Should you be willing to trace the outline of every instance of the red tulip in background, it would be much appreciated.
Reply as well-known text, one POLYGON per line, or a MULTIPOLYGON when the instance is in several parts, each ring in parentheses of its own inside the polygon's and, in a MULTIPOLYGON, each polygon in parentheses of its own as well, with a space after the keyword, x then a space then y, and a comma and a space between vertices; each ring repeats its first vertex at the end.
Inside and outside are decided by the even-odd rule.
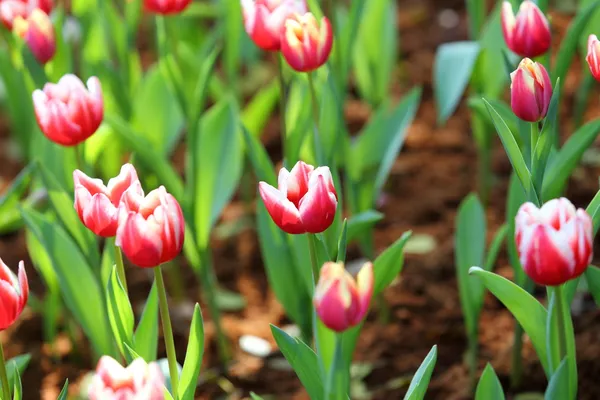
POLYGON ((134 188, 128 190, 124 193, 120 207, 119 224, 117 231, 116 244, 133 264, 142 267, 156 267, 175 258, 181 251, 183 246, 185 225, 181 208, 176 199, 162 186, 150 192, 146 197, 134 188))
POLYGON ((329 328, 337 332, 341 332, 358 324, 363 320, 367 313, 373 293, 374 276, 372 263, 365 263, 357 275, 356 281, 345 269, 343 263, 326 262, 321 268, 319 281, 315 290, 313 302, 319 319, 329 328))
POLYGON ((596 35, 590 35, 588 41, 588 51, 586 59, 591 73, 596 80, 600 82, 600 42, 596 35))
POLYGON ((522 205, 516 217, 516 224, 515 239, 521 263, 524 270, 533 281, 541 285, 554 286, 562 284, 581 275, 592 260, 593 240, 592 218, 582 209, 576 210, 572 203, 566 198, 552 200, 546 203, 539 209, 531 203, 526 203, 522 205))
POLYGON ((57 84, 47 83, 42 90, 34 90, 33 99, 37 122, 44 135, 54 142, 66 146, 74 146, 84 141, 96 132, 102 122, 104 112, 102 91, 99 79, 92 76, 87 82, 87 90, 79 78, 71 74, 67 74, 60 79, 57 84))
POLYGON ((525 57, 520 63, 517 70, 511 74, 511 107, 515 115, 524 121, 533 122, 538 122, 546 116, 552 96, 552 85, 548 73, 542 64, 533 61, 525 57))
POLYGON ((146 10, 155 14, 168 15, 177 14, 183 11, 191 2, 191 0, 144 0, 144 5, 146 10))
POLYGON ((34 10, 38 8, 48 14, 52 11, 53 5, 52 0, 0 0, 0 20, 7 29, 12 31, 13 27, 13 23, 16 17, 19 16, 25 19, 34 10))
POLYGON ((281 46, 281 35, 284 30, 286 19, 294 14, 304 14, 308 11, 305 0, 241 0, 241 4, 243 12, 245 28, 248 34, 257 46, 264 50, 273 51, 279 50, 281 46))
POLYGON ((28 299, 29 289, 28 282, 24 267, 23 261, 19 261, 18 279, 0 258, 0 331, 1 331, 11 326, 21 313, 26 304, 28 299))
POLYGON ((36 59, 40 64, 44 64, 51 60, 56 51, 56 43, 53 25, 48 15, 40 9, 36 8, 25 17, 20 15, 15 16, 12 26, 12 29, 15 34, 23 39, 36 59))
POLYGON ((115 360, 108 356, 102 356, 97 364, 96 371, 88 390, 88 400, 163 400, 165 379, 158 365, 154 362, 148 364, 141 358, 137 358, 126 369, 115 360))
POLYGON ((143 192, 135 168, 130 164, 125 164, 121 169, 120 174, 116 177, 109 180, 106 187, 101 180, 91 178, 79 170, 75 170, 73 174, 75 186, 75 201, 74 206, 81 220, 86 227, 99 236, 108 237, 116 236, 118 222, 119 206, 123 193, 129 189, 143 197, 143 192))
POLYGON ((526 57, 533 58, 545 54, 549 49, 551 45, 551 34, 549 22, 545 16, 535 3, 529 0, 522 2, 516 17, 513 11, 512 4, 508 1, 504 1, 502 9, 501 17, 503 33, 505 41, 510 50, 522 57, 526 57))
POLYGON ((300 161, 288 172, 284 167, 280 170, 278 181, 278 188, 273 187, 265 182, 259 182, 259 192, 268 212, 276 225, 286 232, 291 234, 310 233, 319 233, 325 231, 333 222, 337 206, 337 195, 329 168, 325 167, 315 168, 300 161))
POLYGON ((303 15, 296 14, 286 20, 285 25, 285 30, 281 37, 281 51, 288 64, 297 71, 302 72, 308 72, 316 69, 323 65, 327 60, 331 52, 333 41, 333 34, 331 24, 327 18, 323 17, 319 23, 312 13, 307 13, 303 15))

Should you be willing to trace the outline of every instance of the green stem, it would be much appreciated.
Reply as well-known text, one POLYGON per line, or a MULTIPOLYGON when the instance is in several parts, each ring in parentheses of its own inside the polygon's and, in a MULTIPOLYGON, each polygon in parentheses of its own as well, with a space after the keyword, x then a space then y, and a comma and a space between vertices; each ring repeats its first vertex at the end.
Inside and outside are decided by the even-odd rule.
POLYGON ((320 267, 318 264, 316 249, 316 241, 317 239, 315 234, 310 234, 309 232, 308 236, 309 246, 309 250, 311 262, 313 279, 315 286, 317 285, 319 278, 320 271, 320 267))
POLYGON ((577 399, 578 375, 576 357, 576 346, 572 319, 570 313, 570 304, 564 294, 564 285, 554 287, 555 291, 555 300, 558 308, 557 317, 557 326, 559 330, 560 355, 561 359, 566 358, 568 371, 570 399, 573 400, 577 399))
POLYGON ((565 333, 567 315, 565 315, 565 307, 563 306, 565 301, 563 294, 562 286, 558 286, 554 287, 555 298, 557 310, 557 323, 559 343, 559 358, 560 360, 564 359, 567 354, 566 331, 565 333))
POLYGON ((469 371, 469 387, 472 394, 476 393, 475 392, 477 381, 478 359, 478 336, 476 331, 474 334, 469 335, 469 342, 468 347, 467 360, 469 371))
POLYGON ((539 137, 539 127, 537 122, 533 122, 532 124, 531 122, 531 133, 530 138, 531 138, 530 142, 531 146, 531 156, 532 174, 533 172, 533 167, 535 164, 536 157, 535 156, 536 147, 539 137))
POLYGON ((173 399, 178 400, 178 392, 177 394, 179 375, 178 366, 176 356, 173 333, 171 323, 165 286, 162 273, 161 266, 156 266, 154 271, 159 300, 159 306, 163 330, 163 334, 164 338, 168 361, 169 371, 171 383, 173 399))
POLYGON ((315 154, 316 160, 318 165, 324 165, 323 152, 321 141, 319 137, 319 104, 314 82, 313 72, 307 73, 309 85, 311 100, 313 119, 314 124, 313 131, 313 138, 315 150, 315 154))
POLYGON ((485 0, 466 0, 466 5, 469 22, 469 37, 473 40, 477 40, 480 35, 485 22, 487 5, 485 0))
POLYGON ((126 294, 128 294, 128 288, 126 276, 124 266, 122 253, 120 247, 115 244, 114 246, 115 250, 115 258, 118 276, 124 289, 126 294))
POLYGON ((83 148, 84 144, 79 144, 74 147, 75 156, 76 160, 76 166, 80 171, 85 172, 84 166, 83 155, 82 157, 83 148))
POLYGON ((333 359, 327 377, 325 388, 325 395, 324 399, 328 400, 347 399, 347 393, 343 393, 340 387, 336 387, 336 381, 340 373, 339 369, 343 367, 343 357, 342 340, 341 335, 335 333, 335 347, 333 359))
POLYGON ((2 383, 2 387, 3 399, 11 400, 11 395, 10 388, 8 382, 8 378, 5 359, 2 344, 0 344, 0 380, 2 383))
POLYGON ((205 299, 208 305, 210 314, 215 327, 217 339, 217 345, 220 362, 222 367, 225 367, 229 361, 230 355, 229 343, 222 327, 222 322, 221 313, 217 303, 217 294, 216 290, 217 280, 212 263, 211 256, 208 249, 200 249, 200 258, 201 262, 200 269, 200 278, 203 289, 205 293, 205 299))
POLYGON ((524 331, 522 326, 515 319, 515 324, 513 344, 512 350, 510 382, 511 388, 515 389, 520 386, 523 372, 522 359, 523 335, 524 331))
POLYGON ((287 134, 286 125, 286 89, 285 80, 283 72, 283 67, 282 56, 278 54, 275 55, 276 59, 277 59, 278 75, 280 90, 280 123, 281 129, 281 147, 282 159, 284 167, 286 167, 286 147, 287 134))

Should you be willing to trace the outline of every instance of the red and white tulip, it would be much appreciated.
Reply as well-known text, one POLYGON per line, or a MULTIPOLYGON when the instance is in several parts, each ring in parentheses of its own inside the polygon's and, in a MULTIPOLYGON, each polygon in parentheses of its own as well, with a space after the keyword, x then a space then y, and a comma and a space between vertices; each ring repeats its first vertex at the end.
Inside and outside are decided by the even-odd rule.
POLYGON ((4 262, 0 258, 0 331, 4 330, 13 324, 20 315, 27 303, 29 291, 29 287, 23 261, 19 261, 19 267, 18 276, 17 278, 4 262))
POLYGON ((537 122, 543 119, 547 114, 552 96, 553 91, 551 82, 548 73, 543 65, 525 57, 520 63, 516 71, 511 74, 511 107, 515 115, 524 121, 533 122, 537 122))
POLYGON ((310 72, 322 66, 328 59, 332 49, 333 41, 333 31, 330 21, 324 16, 319 23, 312 13, 306 13, 302 15, 296 14, 286 20, 285 25, 285 30, 281 38, 281 51, 288 64, 297 71, 302 72, 310 72))
POLYGON ((529 0, 525 0, 521 4, 517 15, 514 14, 512 6, 509 1, 504 1, 501 14, 502 29, 505 41, 509 49, 521 57, 526 57, 533 58, 545 54, 550 49, 551 43, 551 32, 549 23, 546 17, 534 2, 529 0))

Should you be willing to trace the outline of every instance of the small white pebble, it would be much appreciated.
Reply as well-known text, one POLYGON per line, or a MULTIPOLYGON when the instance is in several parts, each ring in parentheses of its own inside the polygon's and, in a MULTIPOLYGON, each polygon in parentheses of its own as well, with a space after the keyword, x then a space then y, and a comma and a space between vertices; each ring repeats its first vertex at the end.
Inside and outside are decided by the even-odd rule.
POLYGON ((444 9, 438 13, 437 19, 439 25, 443 28, 448 29, 452 29, 458 26, 460 22, 460 18, 458 14, 455 10, 449 9, 444 9))
POLYGON ((239 342, 240 348, 247 353, 260 358, 264 358, 268 356, 272 351, 272 347, 269 342, 263 339, 256 336, 250 335, 244 335, 240 337, 239 342))
POLYGON ((283 327, 282 326, 282 330, 292 337, 300 337, 301 333, 301 331, 298 325, 292 324, 291 324, 283 327))

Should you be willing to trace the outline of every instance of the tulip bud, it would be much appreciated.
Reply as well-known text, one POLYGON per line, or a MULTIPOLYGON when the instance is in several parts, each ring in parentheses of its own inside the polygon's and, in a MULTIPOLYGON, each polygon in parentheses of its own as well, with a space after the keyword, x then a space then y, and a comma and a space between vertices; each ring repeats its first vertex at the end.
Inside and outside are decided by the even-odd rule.
POLYGON ((128 189, 123 195, 119 212, 119 225, 117 230, 116 243, 131 262, 139 267, 154 267, 174 259, 181 251, 183 246, 185 225, 181 208, 176 199, 162 186, 143 197, 133 188, 128 189))
POLYGON ((23 39, 36 59, 41 64, 45 64, 54 56, 56 49, 56 44, 53 25, 48 15, 40 9, 35 9, 25 18, 19 14, 15 17, 13 23, 13 33, 23 39))
POLYGON ((596 35, 590 35, 588 41, 588 51, 586 59, 592 75, 598 81, 600 81, 600 42, 596 35))
POLYGON ((318 283, 314 295, 313 302, 319 319, 329 328, 337 332, 341 332, 360 323, 367 314, 373 291, 374 279, 372 262, 364 264, 357 276, 356 281, 345 269, 343 263, 327 262, 322 266, 318 283))
POLYGON ((24 267, 24 262, 20 260, 19 265, 18 278, 14 275, 4 262, 0 258, 0 331, 4 330, 13 324, 20 315, 28 300, 29 289, 28 282, 24 267))
POLYGON ((502 9, 501 17, 503 33, 505 41, 510 50, 523 57, 533 58, 545 54, 549 49, 551 45, 551 33, 549 23, 545 16, 535 3, 529 0, 525 0, 521 5, 518 13, 515 17, 510 1, 504 1, 502 9))
POLYGON ((60 79, 57 84, 47 83, 42 90, 35 90, 32 95, 37 122, 44 135, 54 142, 66 146, 74 146, 84 141, 96 132, 103 119, 103 99, 100 81, 95 77, 91 77, 87 82, 87 89, 78 77, 68 73, 60 79))
POLYGON ((153 13, 157 14, 166 15, 171 15, 181 13, 191 2, 191 0, 144 0, 144 5, 146 10, 153 13))
POLYGON ((127 368, 122 367, 118 362, 109 356, 102 356, 97 365, 96 370, 88 390, 88 396, 89 400, 111 400, 115 399, 126 400, 164 400, 164 391, 165 379, 157 363, 153 362, 147 364, 142 358, 138 358, 131 363, 127 368))
POLYGON ((541 285, 552 286, 560 285, 581 275, 585 270, 591 261, 593 248, 593 231, 591 217, 582 209, 576 210, 572 203, 566 198, 552 200, 546 203, 539 209, 533 203, 526 203, 522 205, 517 214, 515 222, 515 241, 522 266, 527 275, 535 282, 541 285))
POLYGON ((93 179, 89 177, 81 171, 75 170, 73 174, 75 186, 75 199, 74 206, 80 219, 85 226, 97 235, 104 237, 112 237, 116 235, 118 223, 119 207, 123 193, 129 189, 143 197, 143 192, 135 168, 130 164, 124 164, 118 176, 109 180, 106 187, 100 179, 93 179))
POLYGON ((44 12, 49 15, 52 10, 53 6, 52 0, 0 0, 0 20, 2 23, 8 30, 12 31, 15 18, 19 16, 25 20, 31 12, 37 8, 41 9, 44 12))
POLYGON ((331 25, 328 19, 324 16, 321 20, 320 25, 312 13, 307 13, 303 15, 296 14, 286 20, 285 25, 285 30, 281 38, 281 51, 288 64, 297 71, 302 72, 308 72, 317 69, 326 62, 331 52, 333 41, 333 34, 331 25))
POLYGON ((291 234, 310 233, 319 233, 325 231, 332 223, 335 216, 337 205, 337 194, 335 190, 331 173, 328 167, 315 168, 300 161, 288 172, 284 167, 279 171, 278 190, 265 182, 259 182, 259 191, 267 210, 276 225, 284 231, 291 234))
POLYGON ((518 69, 511 74, 511 107, 515 115, 524 121, 533 122, 538 122, 546 116, 552 96, 552 85, 548 74, 544 66, 525 57, 520 63, 518 69))
POLYGON ((307 13, 307 8, 305 0, 241 0, 241 4, 243 13, 245 28, 247 33, 258 47, 264 50, 273 51, 279 50, 281 46, 281 35, 284 30, 286 19, 295 13, 302 14, 307 13))

